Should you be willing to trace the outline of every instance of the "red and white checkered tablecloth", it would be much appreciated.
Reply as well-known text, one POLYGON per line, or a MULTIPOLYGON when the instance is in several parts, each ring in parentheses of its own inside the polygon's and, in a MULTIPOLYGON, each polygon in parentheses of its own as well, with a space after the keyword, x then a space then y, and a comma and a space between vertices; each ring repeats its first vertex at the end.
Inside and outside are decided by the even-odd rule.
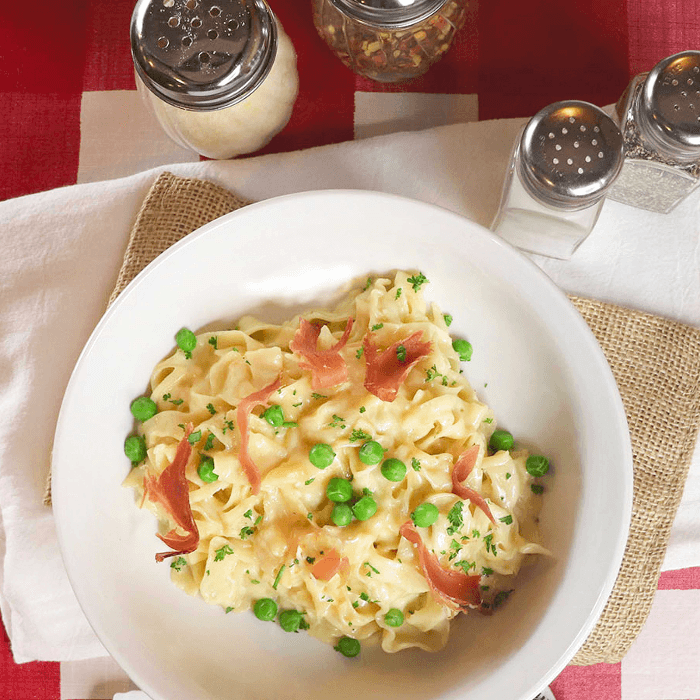
MULTIPOLYGON (((660 58, 688 48, 700 48, 700 0, 572 0, 568 2, 500 0, 472 0, 472 22, 458 36, 450 52, 422 78, 402 86, 381 86, 353 75, 334 58, 312 28, 310 0, 268 0, 297 48, 301 90, 290 123, 264 152, 283 152, 381 134, 472 120, 531 115, 547 104, 562 99, 584 99, 600 105, 614 103, 633 74, 651 68, 660 58)), ((133 0, 74 0, 68 3, 51 0, 34 0, 30 3, 6 3, 0 21, 0 200, 67 185, 127 175, 162 164, 197 159, 164 137, 136 96, 128 33, 133 0)), ((650 617, 640 637, 621 664, 567 668, 551 686, 559 700, 700 700, 700 567, 663 573, 650 617)), ((109 698, 134 686, 111 659, 61 663, 13 664, 5 631, 0 636, 0 700, 87 700, 109 698)))

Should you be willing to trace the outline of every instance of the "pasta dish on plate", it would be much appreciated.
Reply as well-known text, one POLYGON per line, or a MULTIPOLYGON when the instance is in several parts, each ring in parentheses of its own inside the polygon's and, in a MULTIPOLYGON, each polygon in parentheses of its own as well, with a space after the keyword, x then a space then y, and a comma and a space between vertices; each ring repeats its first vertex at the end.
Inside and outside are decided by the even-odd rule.
POLYGON ((423 298, 426 277, 418 272, 398 272, 391 276, 368 279, 333 310, 311 310, 279 325, 244 316, 233 329, 195 334, 184 327, 176 335, 177 349, 152 370, 149 395, 136 398, 130 407, 138 425, 124 446, 133 467, 124 483, 136 490, 138 504, 151 510, 161 521, 158 536, 169 549, 156 555, 157 562, 169 561, 174 584, 231 614, 252 609, 260 620, 277 622, 288 633, 303 629, 349 656, 356 656, 364 643, 379 643, 387 653, 413 647, 435 652, 446 644, 452 618, 471 609, 489 613, 505 601, 526 555, 548 553, 539 543, 537 520, 549 460, 518 448, 511 433, 497 428, 492 411, 479 399, 462 372, 473 352, 468 340, 450 337, 451 317, 423 298))

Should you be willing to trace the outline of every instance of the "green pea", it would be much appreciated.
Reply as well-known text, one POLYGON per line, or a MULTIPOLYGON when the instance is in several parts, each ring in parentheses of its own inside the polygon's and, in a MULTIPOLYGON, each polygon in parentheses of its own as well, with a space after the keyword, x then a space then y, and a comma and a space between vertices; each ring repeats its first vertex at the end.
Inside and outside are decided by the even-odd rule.
POLYGON ((277 603, 272 598, 263 598, 256 601, 253 609, 255 616, 262 621, 271 621, 276 617, 278 609, 277 603))
POLYGON ((404 620, 404 616, 402 612, 398 609, 392 607, 385 615, 384 620, 387 625, 391 627, 399 627, 403 624, 404 620))
POLYGON ((544 476, 549 470, 549 460, 545 457, 541 455, 529 455, 526 461, 526 469, 528 473, 535 477, 544 476))
POLYGON ((350 658, 357 656, 360 652, 361 646, 359 641, 351 637, 343 636, 338 641, 334 649, 339 652, 344 656, 350 658))
POLYGON ((138 463, 145 459, 147 452, 144 438, 140 436, 130 436, 126 438, 124 445, 124 451, 126 455, 132 463, 138 463))
POLYGON ((211 483, 217 481, 219 477, 214 471, 214 462, 212 458, 206 455, 200 455, 200 462, 198 466, 198 474, 201 480, 207 483, 211 483))
POLYGON ((332 463, 336 455, 331 446, 324 443, 317 443, 309 450, 309 459, 312 465, 320 469, 324 469, 332 463))
POLYGON ((326 494, 329 499, 330 500, 337 503, 343 503, 352 499, 352 485, 348 480, 340 478, 332 478, 329 482, 326 489, 326 494))
POLYGON ((336 503, 331 513, 331 520, 336 526, 343 527, 349 525, 353 518, 352 508, 347 503, 336 503))
POLYGON ((195 349, 197 340, 195 334, 190 330, 186 328, 182 328, 176 333, 175 339, 178 347, 187 353, 191 353, 195 349))
POLYGON ((269 424, 275 427, 281 427, 284 422, 284 416, 282 407, 278 405, 272 405, 265 410, 262 416, 269 424))
POLYGON ((134 417, 138 420, 143 422, 154 416, 158 411, 156 403, 151 398, 143 396, 134 400, 131 404, 130 409, 134 417))
POLYGON ((498 429, 493 432, 488 445, 495 450, 510 450, 514 445, 514 439, 511 433, 505 430, 498 429))
POLYGON ((453 341, 452 345, 453 349, 457 352, 461 361, 470 361, 472 356, 473 350, 472 344, 465 340, 461 339, 458 339, 453 341))
POLYGON ((428 527, 432 525, 437 521, 439 514, 438 508, 433 503, 423 503, 416 508, 411 515, 412 520, 417 527, 428 527))
POLYGON ((368 465, 374 465, 379 463, 383 457, 384 451, 381 445, 375 441, 371 440, 364 443, 360 448, 358 454, 360 461, 368 465))
POLYGON ((401 460, 394 458, 389 458, 382 463, 381 470, 382 475, 388 480, 394 482, 399 482, 403 480, 406 474, 406 465, 401 460))
POLYGON ((279 623, 283 630, 287 632, 296 632, 300 628, 302 621, 302 613, 296 610, 285 610, 279 614, 279 623))
POLYGON ((356 519, 361 521, 365 521, 372 517, 377 511, 378 506, 375 500, 370 496, 362 496, 352 507, 352 511, 356 519))

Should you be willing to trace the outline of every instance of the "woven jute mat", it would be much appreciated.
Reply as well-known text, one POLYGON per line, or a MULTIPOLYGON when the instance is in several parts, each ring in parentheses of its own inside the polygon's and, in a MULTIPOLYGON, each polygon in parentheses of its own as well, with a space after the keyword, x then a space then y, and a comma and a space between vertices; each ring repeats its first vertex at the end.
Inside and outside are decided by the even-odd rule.
MULTIPOLYGON (((631 528, 622 564, 613 591, 595 628, 571 662, 576 665, 617 662, 622 659, 644 624, 651 607, 672 524, 681 498, 700 424, 700 330, 651 315, 588 299, 571 297, 572 302, 583 316, 603 349, 618 385, 628 419, 634 462, 634 495, 631 528)), ((194 179, 184 179, 165 172, 156 181, 149 192, 136 219, 110 303, 144 267, 175 242, 211 220, 244 206, 248 203, 212 183, 194 179)), ((45 500, 50 504, 50 485, 45 500)))

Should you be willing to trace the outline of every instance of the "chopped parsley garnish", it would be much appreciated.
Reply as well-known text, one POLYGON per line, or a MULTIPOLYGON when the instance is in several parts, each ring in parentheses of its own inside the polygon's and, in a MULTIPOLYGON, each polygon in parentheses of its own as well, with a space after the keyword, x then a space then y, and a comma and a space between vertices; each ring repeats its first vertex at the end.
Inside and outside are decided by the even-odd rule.
POLYGON ((372 283, 372 278, 370 277, 368 277, 364 286, 363 291, 365 291, 369 288, 372 283))
POLYGON ((307 563, 312 564, 315 562, 315 557, 307 556, 306 559, 307 563))
POLYGON ((282 423, 282 427, 287 428, 289 428, 298 427, 298 423, 294 421, 285 421, 282 423))
POLYGON ((509 514, 498 520, 503 523, 508 525, 512 524, 513 520, 512 515, 509 514))
POLYGON ((373 566, 368 562, 364 562, 364 566, 366 566, 370 568, 374 573, 378 574, 381 572, 373 566))
POLYGON ((447 535, 453 535, 463 526, 463 513, 464 501, 456 501, 448 513, 447 518, 450 525, 447 529, 447 535))
POLYGON ((506 473, 505 476, 506 480, 510 479, 512 475, 510 474, 512 473, 506 473))
POLYGON ((314 392, 311 396, 315 399, 325 399, 329 397, 327 395, 323 395, 319 393, 314 392))
POLYGON ((416 471, 420 471, 421 467, 421 464, 419 460, 415 457, 413 457, 411 461, 411 465, 415 472, 416 471))
POLYGON ((395 295, 395 299, 398 300, 400 297, 402 293, 402 288, 398 288, 396 291, 395 295))
POLYGON ((369 434, 364 431, 360 429, 353 429, 349 438, 349 442, 353 442, 361 440, 367 440, 371 438, 369 434))
POLYGON ((531 490, 534 494, 539 495, 543 494, 544 488, 542 485, 537 484, 531 484, 531 490))
POLYGON ((188 440, 188 441, 190 445, 194 445, 201 440, 202 435, 202 431, 198 429, 198 431, 193 432, 189 435, 188 440))
POLYGON ((227 544, 214 551, 215 552, 214 562, 222 561, 227 555, 234 554, 234 550, 227 544))
POLYGON ((307 515, 307 517, 310 521, 313 520, 313 513, 311 512, 310 511, 307 515))
POLYGON ((366 410, 367 409, 363 406, 362 405, 359 409, 359 413, 364 413, 366 410))
POLYGON ((203 449, 206 451, 206 450, 210 450, 212 449, 215 437, 213 433, 210 432, 208 436, 203 449))
POLYGON ((449 327, 453 321, 453 317, 449 314, 444 314, 443 316, 446 326, 449 327))
POLYGON ((174 405, 177 406, 181 405, 183 403, 183 399, 171 399, 171 393, 167 393, 163 395, 163 399, 164 401, 168 401, 174 405))
POLYGON ((218 349, 218 337, 216 336, 211 336, 208 341, 209 344, 212 345, 215 350, 218 349))
POLYGON ((294 407, 298 407, 302 405, 303 403, 304 402, 299 402, 291 405, 294 407))
POLYGON ((474 562, 460 561, 455 563, 455 568, 461 568, 465 573, 469 573, 469 571, 476 568, 476 563, 474 562))
POLYGON ((397 359, 401 362, 405 362, 406 360, 406 356, 407 352, 405 346, 403 345, 398 345, 396 349, 396 351, 397 359))
POLYGON ((309 485, 310 484, 314 481, 315 477, 312 477, 305 481, 305 485, 309 485))
POLYGON ((359 359, 362 357, 364 349, 363 346, 360 346, 356 352, 356 358, 359 359))
POLYGON ((240 539, 244 540, 245 539, 249 536, 253 535, 255 530, 254 529, 254 528, 250 526, 246 526, 241 529, 240 534, 240 539))
POLYGON ((243 514, 245 518, 252 519, 253 512, 252 509, 249 509, 243 514))
POLYGON ((493 422, 493 418, 490 417, 483 420, 484 423, 491 424, 493 422))
POLYGON ((424 273, 419 272, 418 274, 408 278, 407 282, 411 284, 413 288, 414 292, 417 292, 423 284, 430 282, 423 274, 424 273))
POLYGON ((170 563, 170 567, 175 570, 179 572, 181 571, 182 567, 187 565, 187 561, 183 557, 179 557, 170 563))
POLYGON ((234 429, 234 424, 232 420, 224 420, 224 426, 222 430, 223 435, 224 433, 225 435, 227 431, 233 431, 234 429))
POLYGON ((384 324, 382 323, 377 323, 371 327, 371 331, 375 331, 380 329, 383 328, 384 324))
POLYGON ((235 608, 231 606, 227 606, 225 609, 225 613, 227 614, 233 611, 234 609, 235 608))
POLYGON ((497 552, 496 545, 492 543, 493 533, 489 533, 483 538, 487 551, 489 551, 495 556, 497 556, 497 552))
POLYGON ((332 420, 329 424, 329 427, 334 428, 339 428, 343 429, 346 427, 344 418, 341 417, 333 413, 332 420))
POLYGON ((482 567, 481 575, 484 576, 488 576, 493 574, 493 569, 492 569, 488 567, 482 567))
POLYGON ((285 568, 285 565, 282 565, 278 571, 273 584, 273 589, 277 590, 278 585, 280 581, 282 574, 285 568))
POLYGON ((494 609, 498 607, 504 603, 509 596, 512 591, 501 591, 494 597, 493 604, 494 609))
POLYGON ((472 532, 472 537, 474 538, 478 538, 480 537, 480 533, 478 530, 474 529, 472 532))
POLYGON ((217 412, 215 408, 212 403, 208 403, 206 407, 208 411, 209 411, 211 415, 215 415, 217 412))

